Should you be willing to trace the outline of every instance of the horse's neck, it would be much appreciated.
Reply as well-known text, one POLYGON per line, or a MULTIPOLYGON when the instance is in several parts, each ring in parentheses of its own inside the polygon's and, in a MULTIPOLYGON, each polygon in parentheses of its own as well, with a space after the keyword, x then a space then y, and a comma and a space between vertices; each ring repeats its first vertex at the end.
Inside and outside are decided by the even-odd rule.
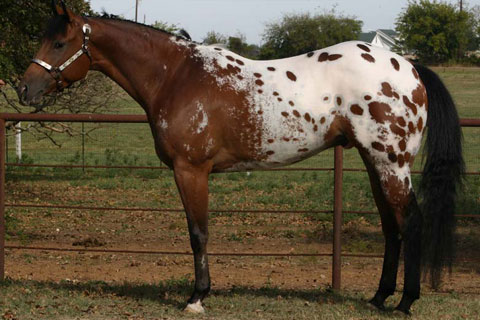
POLYGON ((97 70, 105 74, 117 83, 125 90, 148 112, 153 106, 158 95, 172 74, 184 62, 185 56, 182 52, 184 48, 179 48, 175 42, 170 40, 171 35, 151 29, 147 27, 127 22, 107 19, 89 19, 92 25, 91 45, 92 61, 92 69, 97 70))

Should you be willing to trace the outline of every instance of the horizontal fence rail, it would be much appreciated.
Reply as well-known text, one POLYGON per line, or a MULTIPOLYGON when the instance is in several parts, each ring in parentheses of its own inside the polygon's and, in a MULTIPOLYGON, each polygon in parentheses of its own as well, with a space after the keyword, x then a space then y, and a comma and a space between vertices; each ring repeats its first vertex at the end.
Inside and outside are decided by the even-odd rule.
MULTIPOLYGON (((111 207, 54 205, 5 203, 5 166, 14 167, 105 169, 132 169, 171 170, 164 166, 113 166, 91 165, 61 165, 5 163, 6 147, 5 143, 6 139, 5 130, 7 121, 52 122, 108 123, 148 123, 147 117, 143 115, 57 114, 34 114, 0 113, 0 280, 4 279, 5 273, 5 249, 44 251, 80 252, 137 254, 174 255, 192 255, 190 251, 160 251, 140 250, 106 249, 63 248, 53 247, 42 247, 5 245, 5 207, 18 208, 33 208, 114 211, 136 211, 169 212, 176 213, 185 211, 183 209, 167 208, 155 208, 111 207)), ((341 257, 366 258, 383 258, 383 255, 367 254, 353 254, 341 252, 341 228, 342 214, 377 214, 373 211, 342 210, 342 182, 343 172, 365 172, 365 169, 349 168, 343 168, 343 152, 341 147, 336 147, 334 157, 334 168, 308 168, 298 167, 267 169, 263 171, 321 171, 334 172, 334 203, 333 210, 275 210, 243 209, 213 209, 208 211, 212 213, 259 213, 292 214, 319 213, 333 214, 334 225, 333 248, 332 253, 306 253, 236 252, 214 252, 208 254, 214 256, 254 256, 277 257, 332 257, 332 285, 334 289, 340 289, 341 279, 341 257)), ((480 127, 480 119, 460 119, 461 127, 480 127)), ((455 217, 464 218, 480 218, 478 215, 466 214, 459 214, 455 217)), ((480 172, 468 172, 469 175, 480 175, 480 172)), ((412 174, 419 174, 422 172, 416 171, 412 174)))
MULTIPOLYGON (((26 250, 39 251, 56 251, 61 252, 104 253, 133 254, 171 255, 186 255, 190 256, 194 253, 190 251, 167 251, 145 250, 106 249, 94 249, 72 248, 39 247, 19 246, 5 246, 6 249, 26 250)), ((260 257, 329 257, 333 256, 333 253, 282 253, 260 252, 226 252, 228 253, 220 252, 209 252, 208 256, 237 256, 260 257)), ((342 256, 358 258, 383 258, 383 255, 367 254, 358 254, 342 253, 342 256)))
MULTIPOLYGON (((160 212, 183 213, 184 209, 169 208, 129 207, 109 207, 87 206, 52 205, 32 204, 5 203, 5 207, 18 208, 32 208, 55 209, 85 210, 100 211, 119 211, 142 212, 160 212)), ((310 213, 317 214, 322 213, 329 214, 333 214, 335 210, 283 210, 261 209, 235 209, 230 208, 226 209, 209 209, 209 213, 215 213, 219 214, 226 213, 253 213, 260 214, 258 213, 281 214, 305 214, 310 213)), ((344 210, 342 211, 343 214, 371 215, 378 213, 375 211, 344 210)), ((455 217, 460 218, 480 218, 480 215, 468 214, 456 214, 455 217)))
MULTIPOLYGON (((117 166, 113 165, 109 166, 105 165, 79 165, 51 164, 33 164, 11 163, 6 163, 6 167, 16 167, 39 168, 52 168, 75 169, 118 169, 141 170, 171 170, 170 168, 162 166, 117 166)), ((291 172, 296 171, 301 172, 306 171, 310 171, 329 172, 334 171, 334 167, 328 168, 317 168, 295 167, 287 167, 285 168, 273 168, 266 169, 261 168, 254 171, 262 171, 269 172, 267 171, 278 172, 291 172)), ((343 168, 343 172, 367 172, 367 169, 353 168, 343 168)), ((480 175, 480 172, 465 172, 466 175, 480 175)), ((411 174, 416 175, 422 174, 422 171, 411 171, 411 174)))

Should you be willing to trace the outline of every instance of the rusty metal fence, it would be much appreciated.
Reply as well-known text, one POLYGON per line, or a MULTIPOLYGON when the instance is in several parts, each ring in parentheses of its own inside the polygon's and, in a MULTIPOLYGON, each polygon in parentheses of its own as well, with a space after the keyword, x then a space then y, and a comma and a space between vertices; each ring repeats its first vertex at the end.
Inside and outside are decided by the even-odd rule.
MULTIPOLYGON (((6 121, 53 122, 109 123, 148 123, 145 115, 125 115, 61 114, 22 114, 0 113, 0 282, 5 276, 5 249, 16 250, 35 250, 73 252, 84 252, 138 254, 177 255, 191 255, 191 252, 171 251, 91 249, 19 246, 5 246, 5 207, 20 208, 42 208, 110 211, 146 211, 169 212, 183 212, 184 209, 160 208, 108 207, 58 205, 16 204, 5 202, 5 180, 6 166, 32 167, 79 168, 100 168, 169 170, 161 166, 117 166, 95 165, 71 165, 17 164, 5 162, 6 148, 6 121)), ((333 214, 333 245, 332 252, 322 253, 251 253, 214 252, 208 254, 214 256, 258 256, 279 257, 283 256, 298 257, 332 257, 332 287, 339 290, 341 286, 341 256, 364 258, 382 258, 382 255, 362 254, 350 254, 341 252, 342 214, 373 214, 377 212, 366 211, 342 210, 343 172, 358 172, 367 171, 363 169, 349 169, 343 168, 343 147, 336 147, 334 154, 334 165, 330 168, 287 168, 271 169, 266 171, 334 171, 334 193, 333 210, 233 210, 229 209, 217 210, 210 210, 210 212, 261 213, 328 213, 333 214)), ((461 119, 461 127, 480 127, 480 119, 461 119)), ((466 214, 458 214, 457 217, 466 218, 480 218, 480 215, 466 214)), ((480 172, 468 172, 467 175, 480 175, 480 172)))

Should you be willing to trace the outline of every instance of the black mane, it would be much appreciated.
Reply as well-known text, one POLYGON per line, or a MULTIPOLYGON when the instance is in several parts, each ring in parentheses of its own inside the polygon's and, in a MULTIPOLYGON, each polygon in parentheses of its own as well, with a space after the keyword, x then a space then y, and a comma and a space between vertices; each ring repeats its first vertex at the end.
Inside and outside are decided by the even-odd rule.
MULTIPOLYGON (((156 31, 162 32, 172 36, 179 37, 183 39, 188 41, 192 41, 192 40, 188 32, 183 29, 179 30, 178 33, 174 33, 148 25, 124 19, 116 15, 105 13, 107 12, 103 11, 101 16, 90 16, 87 18, 97 18, 101 19, 119 21, 133 24, 155 30, 156 31)), ((45 38, 51 40, 57 35, 66 33, 69 21, 67 15, 57 15, 50 19, 47 25, 47 28, 44 35, 45 38)))
POLYGON ((65 15, 56 15, 49 20, 44 36, 47 39, 52 40, 56 35, 61 34, 65 34, 67 30, 67 28, 69 21, 67 16, 65 15))
POLYGON ((182 29, 181 29, 176 33, 171 32, 166 30, 154 27, 153 26, 125 19, 117 15, 107 13, 107 12, 103 11, 101 16, 97 17, 93 17, 96 18, 125 22, 133 24, 151 29, 165 33, 172 36, 183 38, 183 39, 188 41, 192 41, 191 37, 186 30, 182 29))

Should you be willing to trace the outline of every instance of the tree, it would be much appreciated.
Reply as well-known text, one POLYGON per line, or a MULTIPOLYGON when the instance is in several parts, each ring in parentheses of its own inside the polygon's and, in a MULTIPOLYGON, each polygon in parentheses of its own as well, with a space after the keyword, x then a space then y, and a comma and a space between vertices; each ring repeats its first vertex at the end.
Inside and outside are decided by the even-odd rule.
POLYGON ((471 13, 467 11, 459 11, 455 5, 443 2, 423 0, 417 1, 409 1, 407 8, 399 16, 396 23, 397 30, 400 36, 399 48, 404 51, 409 51, 415 53, 422 62, 433 63, 440 63, 463 57, 465 51, 474 32, 471 20, 471 13))
POLYGON ((363 23, 353 17, 348 17, 338 14, 333 10, 323 14, 310 15, 310 13, 298 14, 290 14, 284 15, 281 21, 268 24, 263 35, 264 44, 261 49, 260 58, 265 59, 282 58, 301 54, 332 45, 340 42, 357 39, 361 31, 363 23))
POLYGON ((218 44, 226 44, 227 42, 227 37, 217 32, 213 31, 209 31, 206 36, 202 39, 203 44, 209 45, 218 44))
POLYGON ((247 43, 245 35, 239 33, 235 36, 228 37, 227 46, 228 49, 242 56, 252 59, 257 59, 259 54, 260 48, 256 45, 247 43))
POLYGON ((470 13, 470 20, 469 24, 473 27, 469 31, 469 42, 467 48, 467 50, 472 51, 479 50, 480 48, 480 5, 479 5, 472 7, 473 8, 469 11, 470 13))
MULTIPOLYGON (((0 78, 6 79, 10 79, 23 73, 37 49, 47 23, 52 16, 51 0, 19 0, 15 1, 0 1, 0 78)), ((67 5, 78 14, 91 14, 93 13, 88 2, 84 0, 70 0, 67 5)))
MULTIPOLYGON (((107 110, 110 106, 110 102, 119 91, 118 87, 100 73, 89 73, 89 81, 82 81, 75 84, 69 89, 65 90, 64 94, 57 96, 53 95, 45 98, 43 103, 32 111, 31 107, 19 106, 15 91, 15 85, 30 63, 31 59, 38 49, 47 23, 53 15, 51 4, 51 0, 17 0, 15 1, 0 1, 0 79, 4 79, 8 84, 0 90, 0 111, 5 112, 34 112, 45 111, 51 113, 94 113, 107 110)), ((64 133, 72 135, 76 134, 67 124, 53 124, 37 123, 29 128, 30 132, 40 138, 47 138, 55 142, 52 133, 64 133)), ((94 15, 87 0, 68 0, 68 7, 77 14, 94 15)), ((16 124, 8 123, 7 127, 11 127, 16 124)))
POLYGON ((179 29, 177 25, 175 24, 171 24, 161 21, 155 21, 153 25, 152 23, 152 27, 165 31, 172 33, 179 31, 179 29))
POLYGON ((254 44, 249 44, 246 42, 246 38, 244 34, 238 33, 234 36, 226 36, 214 31, 209 31, 204 39, 203 38, 203 43, 208 45, 217 44, 222 44, 228 49, 238 54, 251 59, 257 59, 261 48, 254 44))

